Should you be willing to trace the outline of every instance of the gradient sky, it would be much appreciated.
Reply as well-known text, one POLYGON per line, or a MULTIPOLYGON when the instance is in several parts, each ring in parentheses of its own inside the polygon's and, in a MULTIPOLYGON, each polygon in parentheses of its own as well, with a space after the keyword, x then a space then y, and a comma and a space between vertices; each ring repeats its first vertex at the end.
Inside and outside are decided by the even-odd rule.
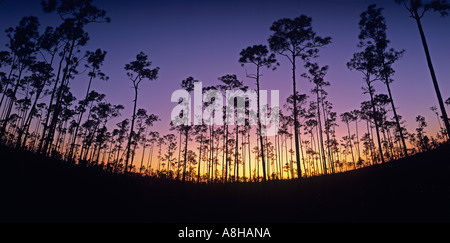
MULTIPOLYGON (((361 102, 369 98, 363 94, 361 88, 364 84, 361 73, 347 69, 346 64, 357 50, 359 16, 372 2, 383 8, 388 27, 388 35, 392 47, 406 50, 404 57, 395 64, 396 72, 392 86, 392 92, 398 111, 406 121, 408 131, 414 132, 416 115, 422 114, 427 118, 429 135, 435 135, 438 124, 436 117, 428 108, 434 105, 438 106, 417 27, 404 8, 390 1, 370 1, 366 0, 352 1, 283 0, 279 1, 244 1, 240 0, 216 1, 199 0, 193 1, 169 0, 160 1, 116 0, 94 0, 94 5, 105 10, 112 21, 108 24, 93 24, 88 27, 90 41, 83 51, 100 48, 108 52, 103 70, 111 78, 107 83, 95 79, 92 88, 106 94, 108 101, 114 104, 123 104, 126 108, 122 117, 110 122, 114 123, 131 116, 133 97, 132 87, 123 67, 135 58, 136 54, 142 51, 149 55, 154 67, 160 67, 159 77, 156 81, 143 83, 140 89, 138 107, 145 107, 149 112, 159 115, 163 121, 154 126, 161 131, 167 129, 171 111, 175 104, 170 102, 171 93, 180 87, 181 81, 190 75, 203 82, 204 86, 218 83, 217 78, 226 74, 235 74, 249 86, 255 89, 254 80, 245 77, 245 72, 238 62, 239 52, 245 47, 256 44, 266 44, 271 33, 269 29, 272 23, 281 18, 293 18, 303 14, 312 17, 314 30, 321 36, 332 36, 332 43, 320 52, 319 65, 329 65, 330 69, 326 78, 331 84, 327 91, 337 113, 358 109, 361 102)), ((450 55, 450 18, 443 18, 434 13, 429 13, 423 20, 423 26, 426 34, 442 94, 445 100, 450 96, 450 68, 448 59, 450 55)), ((22 17, 32 15, 39 17, 41 28, 60 25, 60 21, 55 14, 44 14, 38 0, 28 1, 0 0, 0 30, 17 25, 22 17)), ((281 66, 275 71, 264 70, 260 89, 279 89, 281 105, 292 92, 290 64, 283 57, 278 56, 281 66)), ((83 97, 88 81, 83 73, 72 82, 72 91, 79 100, 83 97)), ((312 86, 307 80, 299 78, 297 87, 300 93, 310 93, 312 86)), ((385 86, 379 81, 375 86, 378 93, 387 93, 385 86)), ((6 49, 6 34, 1 34, 0 39, 0 50, 6 49)), ((305 71, 300 65, 296 73, 300 74, 305 71)), ((337 131, 345 131, 342 125, 337 131)))

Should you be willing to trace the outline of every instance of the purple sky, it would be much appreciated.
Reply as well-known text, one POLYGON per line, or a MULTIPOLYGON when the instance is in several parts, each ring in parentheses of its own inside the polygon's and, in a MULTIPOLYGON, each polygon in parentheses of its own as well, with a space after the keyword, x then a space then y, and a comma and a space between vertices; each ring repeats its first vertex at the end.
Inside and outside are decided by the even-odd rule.
MULTIPOLYGON (((255 88, 254 81, 245 77, 245 72, 238 62, 238 54, 245 47, 256 44, 266 44, 271 33, 269 29, 272 23, 281 18, 293 18, 303 14, 312 17, 314 30, 321 36, 332 36, 332 43, 322 50, 318 59, 319 64, 331 66, 326 78, 332 84, 327 90, 336 112, 340 113, 359 108, 361 101, 368 100, 368 95, 363 94, 361 88, 364 84, 360 73, 348 70, 346 64, 356 51, 359 16, 372 2, 383 8, 388 27, 388 35, 392 47, 406 50, 404 57, 395 64, 396 72, 392 86, 392 92, 398 111, 406 121, 408 131, 413 132, 416 125, 414 118, 420 114, 425 116, 429 125, 428 131, 430 135, 435 135, 438 124, 435 115, 428 109, 433 105, 438 105, 427 66, 417 27, 404 8, 389 1, 299 1, 236 1, 180 1, 94 0, 94 5, 106 11, 112 22, 108 24, 93 24, 88 27, 90 41, 83 51, 100 48, 108 52, 103 70, 111 79, 106 83, 99 80, 94 80, 93 89, 106 94, 109 103, 125 105, 126 109, 114 123, 131 116, 133 91, 123 66, 135 58, 136 54, 142 51, 149 55, 154 67, 160 67, 159 78, 154 82, 141 84, 138 107, 145 107, 149 112, 159 115, 163 121, 155 125, 155 129, 165 130, 170 119, 170 113, 175 104, 170 102, 171 93, 180 87, 181 80, 191 76, 203 82, 204 86, 218 83, 217 77, 227 74, 235 74, 249 86, 255 88)), ((447 99, 450 95, 450 70, 448 58, 450 54, 450 18, 442 18, 434 13, 430 13, 422 20, 443 97, 447 99)), ((40 6, 40 1, 25 1, 3 0, 0 4, 0 30, 16 25, 23 16, 35 15, 39 17, 42 29, 47 25, 56 26, 61 22, 54 14, 44 14, 40 6)), ((280 89, 280 103, 284 103, 286 97, 292 93, 290 66, 285 58, 278 56, 281 66, 275 71, 264 70, 260 89, 280 89)), ((84 94, 88 81, 84 73, 72 81, 72 91, 79 100, 84 94)), ((306 79, 298 78, 298 91, 310 94, 312 86, 306 79)), ((6 37, 4 33, 0 37, 0 51, 5 49, 6 37)), ((387 92, 383 84, 376 83, 376 90, 383 93, 387 92)), ((296 73, 300 74, 305 71, 300 65, 296 73)), ((342 125, 337 131, 345 129, 342 125)))

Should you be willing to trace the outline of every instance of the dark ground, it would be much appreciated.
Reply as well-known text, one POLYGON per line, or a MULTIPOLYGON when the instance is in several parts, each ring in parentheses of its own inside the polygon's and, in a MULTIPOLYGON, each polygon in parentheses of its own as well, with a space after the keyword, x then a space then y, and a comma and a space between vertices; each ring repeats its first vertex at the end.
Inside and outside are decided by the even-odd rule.
POLYGON ((156 180, 134 176, 113 175, 93 168, 84 168, 46 159, 27 152, 12 151, 4 147, 0 147, 0 222, 164 222, 179 223, 210 222, 232 223, 247 222, 261 223, 294 222, 450 222, 450 146, 446 145, 435 150, 397 161, 365 168, 355 171, 307 179, 300 182, 288 181, 261 183, 218 184, 202 185, 156 180))

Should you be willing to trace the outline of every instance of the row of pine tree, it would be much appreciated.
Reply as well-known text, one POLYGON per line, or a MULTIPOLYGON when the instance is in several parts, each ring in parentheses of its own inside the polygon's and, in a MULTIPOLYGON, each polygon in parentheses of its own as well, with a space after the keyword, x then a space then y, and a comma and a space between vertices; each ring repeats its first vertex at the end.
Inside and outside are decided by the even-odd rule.
MULTIPOLYGON (((139 86, 142 82, 157 81, 159 67, 153 67, 148 55, 142 52, 136 55, 136 59, 123 67, 134 90, 132 116, 117 123, 124 105, 107 103, 106 95, 91 89, 93 82, 109 79, 101 69, 108 52, 100 49, 94 51, 84 50, 89 38, 87 25, 109 23, 106 12, 93 5, 91 0, 79 0, 61 1, 42 1, 43 11, 60 16, 61 24, 47 27, 43 33, 39 32, 39 20, 35 17, 24 17, 17 26, 6 29, 7 40, 6 50, 0 52, 1 101, 0 134, 2 146, 29 151, 85 166, 97 166, 114 173, 138 173, 149 176, 201 182, 260 181, 275 179, 291 179, 340 172, 397 159, 431 149, 448 140, 449 123, 444 105, 450 105, 450 98, 444 102, 439 89, 421 22, 425 13, 432 11, 447 15, 450 5, 436 0, 427 3, 417 0, 395 0, 410 12, 418 27, 440 108, 432 107, 441 128, 435 137, 426 135, 427 124, 423 116, 416 117, 417 127, 415 133, 408 132, 394 102, 390 86, 394 79, 394 64, 401 59, 405 50, 392 49, 386 33, 387 24, 379 7, 371 4, 360 16, 359 50, 347 63, 347 69, 361 72, 361 82, 367 101, 362 102, 359 108, 337 115, 327 95, 331 84, 326 77, 329 67, 316 62, 321 50, 332 43, 332 37, 320 36, 312 29, 312 18, 304 15, 292 19, 286 18, 275 21, 270 28, 271 33, 266 45, 254 45, 242 49, 237 58, 246 71, 246 82, 232 73, 218 78, 218 84, 202 88, 204 92, 213 89, 221 91, 254 88, 257 92, 257 127, 248 126, 249 112, 245 110, 246 125, 169 125, 172 133, 162 134, 150 128, 156 122, 162 122, 159 117, 138 106, 139 86), (279 109, 280 129, 274 137, 262 136, 263 125, 261 112, 271 112, 260 107, 260 84, 265 81, 262 73, 277 69, 278 59, 288 59, 292 72, 292 93, 279 109), (78 100, 71 92, 71 81, 75 79, 83 68, 88 71, 85 95, 78 100), (301 94, 297 85, 298 77, 310 81, 312 88, 308 94, 301 94), (339 123, 346 128, 346 134, 339 139, 335 131, 339 123), (386 89, 375 91, 374 82, 382 82, 386 89), (110 125, 115 120, 116 126, 110 125)), ((180 87, 191 93, 197 80, 192 76, 181 81, 180 87)))

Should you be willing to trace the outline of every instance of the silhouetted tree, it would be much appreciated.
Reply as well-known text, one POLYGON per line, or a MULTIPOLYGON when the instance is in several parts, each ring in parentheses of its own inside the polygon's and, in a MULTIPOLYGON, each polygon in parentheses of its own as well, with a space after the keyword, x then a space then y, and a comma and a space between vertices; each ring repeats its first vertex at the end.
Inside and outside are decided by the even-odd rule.
POLYGON ((71 109, 72 104, 76 99, 74 95, 71 92, 69 88, 63 92, 63 95, 61 101, 62 110, 61 111, 61 115, 56 125, 56 130, 58 133, 55 140, 55 143, 50 145, 48 153, 52 156, 61 159, 62 150, 63 146, 64 138, 66 134, 66 126, 68 121, 73 117, 75 113, 73 109, 71 109))
POLYGON ((205 134, 207 130, 207 128, 205 124, 200 124, 202 125, 197 125, 194 127, 196 136, 196 142, 198 142, 199 146, 199 157, 198 161, 197 178, 197 183, 200 183, 201 170, 202 152, 203 149, 207 149, 207 147, 205 143, 206 139, 205 138, 205 134))
POLYGON ((416 21, 422 42, 426 57, 428 66, 432 79, 434 87, 436 93, 442 116, 445 126, 448 140, 450 137, 450 126, 449 119, 446 112, 436 76, 429 51, 427 42, 422 25, 421 20, 426 12, 431 11, 439 12, 440 16, 447 16, 450 9, 450 4, 447 3, 446 0, 433 0, 429 1, 415 0, 395 0, 396 4, 401 4, 410 12, 410 17, 416 21))
MULTIPOLYGON (((100 102, 97 106, 93 108, 93 111, 96 115, 99 122, 102 127, 98 129, 97 134, 95 138, 97 145, 98 152, 97 155, 98 156, 100 155, 100 151, 102 147, 103 144, 107 142, 108 138, 112 134, 108 134, 106 125, 109 120, 113 118, 119 117, 121 114, 120 112, 125 108, 121 105, 113 105, 109 103, 105 102, 100 102)), ((97 156, 97 164, 98 162, 98 158, 97 156)))
POLYGON ((130 156, 130 151, 132 140, 133 135, 134 137, 134 125, 136 117, 136 112, 138 93, 139 86, 142 81, 146 79, 150 81, 156 80, 158 76, 159 67, 152 69, 148 68, 153 64, 148 60, 148 56, 142 52, 141 52, 136 56, 136 60, 129 63, 125 65, 125 69, 127 73, 128 78, 132 81, 134 92, 134 106, 133 110, 132 117, 130 132, 128 140, 127 149, 127 153, 125 163, 124 173, 127 173, 128 164, 130 156))
POLYGON ((325 153, 323 135, 322 125, 321 110, 324 111, 323 103, 327 94, 323 88, 331 84, 324 79, 326 74, 327 74, 328 66, 321 67, 316 63, 308 63, 304 67, 308 69, 308 73, 302 74, 302 77, 306 78, 316 86, 310 91, 316 95, 316 114, 318 125, 319 152, 322 158, 323 165, 323 170, 324 174, 327 174, 327 161, 325 153))
POLYGON ((147 167, 147 172, 150 173, 151 173, 151 168, 153 157, 153 152, 154 146, 157 141, 159 138, 159 133, 155 131, 152 131, 148 133, 149 137, 147 140, 150 144, 149 155, 148 154, 147 167))
POLYGON ((157 145, 159 146, 158 156, 158 160, 157 175, 160 177, 162 175, 161 170, 161 162, 163 158, 162 157, 162 145, 166 144, 165 143, 165 141, 163 137, 159 137, 157 141, 157 145))
MULTIPOLYGON (((297 120, 299 127, 298 126, 299 131, 298 135, 297 135, 299 139, 299 153, 302 157, 302 160, 304 168, 306 169, 305 162, 305 158, 303 150, 300 127, 301 129, 300 117, 304 115, 306 113, 305 108, 302 107, 306 104, 306 103, 308 96, 305 94, 301 94, 297 91, 295 97, 294 95, 290 95, 286 100, 287 105, 286 103, 285 108, 286 106, 287 110, 292 112, 294 110, 293 106, 296 105, 297 115, 297 120)), ((301 162, 297 160, 295 160, 297 165, 297 175, 299 175, 298 169, 299 170, 301 171, 301 162)), ((295 131, 294 120, 292 116, 292 120, 288 121, 293 123, 291 124, 294 128, 295 131)), ((291 152, 295 152, 295 147, 293 151, 291 152)), ((295 132, 294 135, 295 137, 295 132)))
POLYGON ((30 67, 32 74, 30 78, 32 82, 31 86, 33 87, 35 95, 34 101, 30 111, 24 125, 20 131, 17 140, 17 147, 24 147, 27 141, 28 133, 33 117, 36 116, 37 110, 38 100, 40 99, 46 85, 50 80, 53 76, 52 69, 51 65, 44 62, 37 62, 30 67), (21 138, 24 134, 23 144, 21 144, 21 138))
MULTIPOLYGON (((143 156, 145 151, 145 139, 147 132, 147 128, 153 125, 153 123, 159 120, 158 116, 157 116, 153 114, 147 114, 147 113, 146 109, 142 108, 141 108, 137 110, 136 117, 136 128, 137 132, 134 133, 135 135, 132 142, 133 146, 131 162, 131 165, 133 165, 134 158, 136 153, 136 148, 139 143, 144 144, 144 149, 142 153, 143 156)), ((143 157, 142 155, 141 162, 141 164, 139 168, 139 172, 141 172, 143 164, 143 157)))
POLYGON ((79 127, 81 123, 83 115, 86 110, 86 108, 91 85, 93 79, 97 77, 104 81, 110 79, 100 70, 100 66, 102 66, 104 60, 107 52, 100 50, 102 49, 98 49, 94 52, 87 51, 85 56, 87 59, 88 64, 85 65, 85 67, 90 69, 89 74, 88 72, 89 80, 86 95, 84 100, 80 102, 80 106, 79 109, 80 111, 78 120, 77 125, 75 128, 73 139, 70 149, 69 154, 69 159, 71 159, 73 154, 73 150, 75 145, 78 133, 79 127))
POLYGON ((418 146, 419 150, 423 151, 427 151, 429 148, 429 140, 425 133, 424 129, 427 127, 427 124, 424 117, 420 115, 419 114, 416 118, 416 122, 418 122, 418 126, 416 129, 418 141, 418 146))
MULTIPOLYGON (((236 75, 232 74, 232 75, 228 74, 218 78, 222 82, 218 86, 219 90, 221 90, 224 94, 228 90, 240 89, 244 91, 248 88, 243 86, 243 81, 238 80, 236 75)), ((225 142, 228 141, 228 120, 230 119, 228 116, 231 111, 227 110, 232 108, 229 105, 225 107, 224 117, 225 116, 224 128, 225 132, 225 142)), ((228 143, 226 142, 225 145, 225 169, 224 182, 226 182, 228 177, 228 169, 229 165, 228 161, 228 143)), ((238 109, 237 104, 234 97, 229 97, 226 103, 228 104, 233 103, 234 111, 236 115, 236 121, 237 121, 239 117, 237 117, 238 109)), ((237 143, 238 145, 238 136, 239 126, 238 122, 236 122, 236 133, 235 132, 236 138, 236 144, 235 148, 238 148, 237 143)), ((236 149, 235 154, 235 161, 237 161, 238 153, 236 149)))
MULTIPOLYGON (((142 166, 144 165, 143 164, 145 155, 145 150, 147 146, 148 139, 147 138, 147 131, 150 126, 153 126, 153 123, 160 120, 158 116, 153 114, 149 114, 151 115, 145 116, 143 121, 139 121, 138 126, 142 127, 140 130, 141 133, 143 129, 144 130, 143 134, 140 135, 140 141, 142 145, 143 148, 141 160, 141 165, 139 171, 139 173, 142 173, 142 170, 146 168, 142 166)), ((155 134, 154 133, 150 133, 151 136, 155 134)), ((153 141, 152 139, 151 143, 153 141)))
POLYGON ((354 118, 355 124, 356 137, 357 141, 356 142, 356 146, 358 154, 358 158, 357 160, 359 164, 362 160, 360 150, 360 141, 359 136, 358 121, 361 117, 361 112, 358 110, 356 109, 350 112, 354 118))
POLYGON ((373 111, 372 102, 370 101, 363 101, 362 103, 361 101, 360 115, 361 119, 366 121, 366 126, 368 138, 371 141, 367 141, 367 145, 369 145, 371 156, 372 154, 372 165, 375 161, 376 163, 375 157, 375 153, 374 149, 376 148, 375 145, 373 137, 374 137, 372 126, 373 122, 374 124, 374 119, 375 115, 373 111))
POLYGON ((248 78, 256 79, 257 93, 257 118, 259 137, 261 149, 260 148, 262 162, 263 174, 263 180, 266 181, 266 168, 264 154, 264 148, 262 136, 261 112, 260 101, 260 78, 263 74, 260 74, 260 68, 263 67, 270 68, 276 64, 276 59, 274 54, 269 53, 267 46, 263 45, 254 45, 244 49, 240 52, 240 56, 239 61, 243 67, 246 64, 251 64, 255 65, 256 69, 256 74, 246 74, 248 78))
MULTIPOLYGON (((82 106, 77 107, 77 111, 81 108, 84 109, 88 108, 89 109, 88 113, 88 117, 84 123, 79 125, 83 128, 83 132, 81 135, 83 138, 81 150, 80 155, 80 159, 84 159, 81 157, 86 149, 89 150, 91 144, 94 138, 94 134, 97 127, 95 126, 99 125, 99 121, 92 117, 93 113, 92 112, 97 105, 104 101, 106 94, 101 94, 93 90, 88 94, 87 99, 79 102, 82 106)), ((87 151, 86 153, 85 155, 87 155, 87 151)))
MULTIPOLYGON (((211 119, 209 119, 209 125, 208 123, 209 131, 209 140, 208 138, 209 146, 209 152, 207 162, 208 162, 207 169, 207 179, 209 183, 213 178, 215 173, 212 173, 215 162, 214 157, 214 150, 215 148, 214 143, 214 139, 217 133, 221 133, 220 132, 215 130, 213 119, 217 115, 214 110, 211 115, 211 119)), ((218 89, 214 86, 206 86, 208 87, 203 87, 202 92, 206 97, 206 101, 202 103, 204 108, 210 105, 214 102, 215 98, 216 97, 208 97, 208 95, 207 91, 212 90, 216 90, 218 89)), ((181 142, 181 136, 180 138, 180 144, 181 142)), ((217 129, 218 130, 221 128, 217 129)))
POLYGON ((438 111, 437 113, 437 109, 436 106, 431 106, 430 109, 436 116, 437 118, 440 130, 439 132, 443 134, 442 135, 445 139, 446 135, 444 128, 442 126, 440 117, 438 111))
POLYGON ((341 121, 345 123, 347 127, 348 135, 348 144, 346 144, 350 147, 352 159, 352 162, 354 166, 354 169, 356 169, 356 162, 354 156, 352 142, 353 135, 351 135, 350 130, 350 125, 349 127, 350 122, 356 121, 356 117, 350 112, 344 112, 344 113, 340 115, 341 119, 341 121))
POLYGON ((11 57, 11 53, 7 51, 0 51, 0 68, 4 67, 5 66, 10 66, 9 76, 7 73, 0 71, 0 92, 2 93, 2 97, 0 101, 0 108, 2 105, 5 97, 10 84, 11 84, 11 77, 13 70, 14 72, 13 58, 11 57))
POLYGON ((9 42, 7 45, 10 51, 13 56, 11 66, 11 74, 13 69, 17 72, 14 76, 15 84, 12 83, 11 76, 9 74, 7 83, 13 84, 11 92, 8 92, 8 101, 4 107, 4 116, 0 130, 0 140, 5 134, 6 128, 8 124, 14 103, 17 101, 17 92, 21 86, 24 72, 35 62, 35 54, 37 50, 38 40, 39 35, 38 31, 39 23, 36 17, 31 16, 22 18, 17 27, 7 29, 6 31, 9 42))
MULTIPOLYGON (((61 105, 63 93, 68 88, 71 68, 77 61, 73 56, 75 48, 86 45, 89 38, 85 28, 88 24, 93 23, 110 22, 110 18, 106 16, 106 12, 92 5, 92 0, 60 0, 62 1, 50 0, 47 1, 43 0, 41 3, 45 12, 56 12, 63 21, 60 28, 63 30, 65 42, 66 42, 65 51, 67 55, 63 55, 63 59, 66 60, 66 64, 63 73, 58 91, 56 95, 56 102, 54 106, 53 113, 50 125, 47 131, 47 126, 45 126, 42 137, 46 135, 43 152, 46 153, 48 147, 52 142, 58 118, 62 109, 61 105)), ((59 74, 55 86, 56 88, 59 78, 59 74)), ((51 107, 53 103, 49 103, 51 107)))
MULTIPOLYGON (((303 61, 308 62, 310 59, 318 56, 319 48, 323 47, 331 43, 331 37, 321 37, 316 35, 312 28, 312 18, 302 15, 293 19, 285 18, 274 22, 271 27, 270 30, 274 32, 270 37, 268 41, 271 50, 287 58, 292 66, 293 93, 294 97, 297 93, 296 86, 296 60, 299 56, 303 61)), ((296 103, 297 99, 293 98, 293 105, 294 129, 295 146, 298 178, 301 179, 299 133, 298 112, 296 103)))
POLYGON ((359 37, 361 41, 373 43, 376 47, 377 58, 378 60, 377 74, 379 78, 386 86, 388 91, 389 97, 397 127, 403 147, 403 152, 406 157, 408 154, 406 144, 403 133, 392 96, 390 85, 393 81, 392 77, 395 71, 392 66, 402 55, 405 50, 397 51, 392 48, 387 48, 390 42, 387 38, 386 30, 387 30, 385 19, 381 13, 382 8, 377 8, 374 4, 369 6, 367 10, 361 14, 360 26, 361 32, 359 37))
MULTIPOLYGON (((182 130, 185 136, 184 158, 182 180, 184 183, 185 179, 187 166, 188 153, 188 149, 189 134, 191 130, 192 126, 189 124, 181 124, 183 125, 180 125, 181 132, 182 130)), ((193 77, 189 77, 183 80, 182 79, 181 87, 187 91, 189 93, 193 92, 194 88, 194 84, 199 81, 194 79, 193 77)), ((191 114, 186 114, 189 115, 191 114)))
MULTIPOLYGON (((375 90, 372 83, 377 80, 375 74, 376 76, 377 58, 376 47, 372 43, 368 42, 364 42, 365 35, 360 35, 360 42, 358 47, 366 49, 360 52, 354 53, 353 58, 347 63, 347 67, 351 70, 357 70, 363 74, 366 87, 363 87, 364 93, 368 93, 370 96, 370 101, 372 109, 374 122, 376 129, 378 144, 380 152, 381 161, 384 163, 384 160, 379 132, 379 120, 376 115, 377 113, 374 100, 375 90)), ((365 27, 364 25, 360 25, 361 32, 364 32, 365 27)))
POLYGON ((167 172, 170 178, 172 179, 172 173, 170 170, 170 165, 174 164, 175 158, 172 158, 176 149, 176 144, 175 140, 176 138, 174 134, 167 134, 163 136, 163 137, 167 146, 167 151, 165 155, 164 156, 164 160, 167 161, 167 172))
MULTIPOLYGON (((43 128, 38 147, 38 152, 42 152, 42 147, 46 138, 45 135, 46 134, 51 113, 54 109, 53 101, 54 101, 56 95, 61 73, 64 62, 68 52, 68 43, 66 39, 69 27, 67 25, 61 24, 58 28, 48 27, 43 35, 42 34, 39 40, 40 44, 40 52, 48 64, 52 65, 55 59, 59 56, 60 58, 57 68, 54 70, 56 71, 55 80, 52 80, 53 84, 53 88, 50 92, 51 94, 50 99, 47 106, 47 110, 43 119, 43 128)), ((80 44, 84 43, 84 37, 83 40, 80 44)))
POLYGON ((390 104, 390 98, 385 94, 376 94, 374 97, 374 103, 376 107, 376 111, 375 116, 379 123, 378 122, 380 129, 382 136, 383 134, 382 144, 384 145, 385 151, 386 154, 388 158, 391 158, 391 154, 389 152, 389 143, 385 132, 389 130, 390 121, 387 121, 386 114, 387 116, 387 110, 386 106, 390 104))

